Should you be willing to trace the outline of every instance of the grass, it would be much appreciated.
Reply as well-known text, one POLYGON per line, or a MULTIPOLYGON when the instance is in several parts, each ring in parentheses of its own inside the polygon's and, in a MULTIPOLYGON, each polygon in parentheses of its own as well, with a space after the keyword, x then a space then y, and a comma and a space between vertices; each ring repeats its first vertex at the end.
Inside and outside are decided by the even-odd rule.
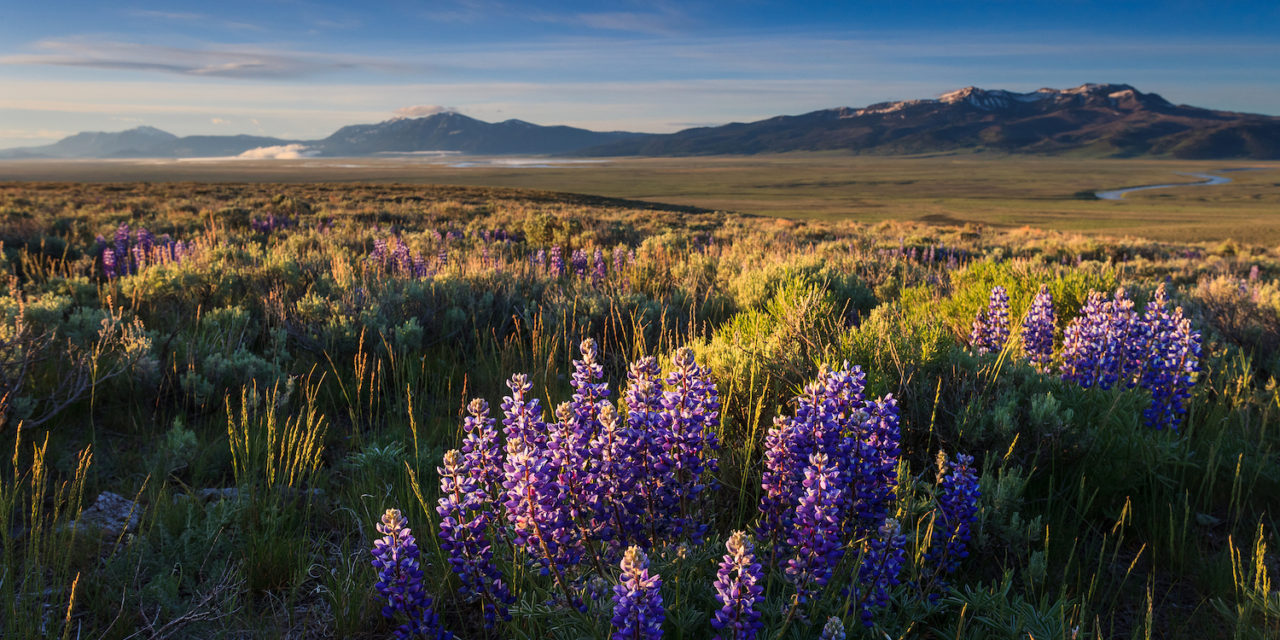
POLYGON ((1280 220, 1273 215, 1280 202, 1280 162, 1194 161, 964 154, 922 157, 889 157, 802 153, 739 157, 609 159, 601 163, 549 168, 457 167, 417 160, 365 158, 256 162, 103 161, 5 163, 5 177, 10 180, 178 181, 221 182, 319 182, 449 184, 530 189, 628 199, 785 218, 870 222, 889 220, 951 225, 971 223, 1005 228, 1027 226, 1095 235, 1142 237, 1174 241, 1234 240, 1269 245, 1280 243, 1280 220), (1128 194, 1122 201, 1093 200, 1093 191, 1140 185, 1198 181, 1182 174, 1254 166, 1262 171, 1232 171, 1232 184, 1203 188, 1165 189, 1128 194))
MULTIPOLYGON (((911 219, 859 223, 821 209, 834 190, 864 188, 904 212, 926 207, 923 188, 966 166, 988 172, 936 199, 995 217, 1003 205, 1029 219, 1057 206, 1131 212, 1138 229, 1147 201, 1093 202, 1069 198, 1089 169, 1084 160, 802 158, 664 160, 590 169, 504 174, 529 180, 579 175, 585 189, 616 199, 504 188, 365 183, 0 183, 1 268, 12 285, 0 299, 0 443, 13 454, 0 462, 0 635, 60 637, 384 637, 392 630, 380 614, 368 552, 377 519, 388 507, 402 509, 421 546, 428 585, 446 625, 463 637, 604 638, 609 632, 608 593, 582 614, 554 603, 560 586, 500 548, 497 555, 518 598, 513 621, 485 634, 437 539, 437 469, 446 450, 458 447, 466 401, 485 397, 496 413, 511 373, 527 372, 546 408, 569 399, 568 373, 583 338, 596 339, 613 399, 621 394, 629 361, 652 354, 668 367, 674 350, 687 345, 714 376, 722 404, 719 488, 708 502, 708 543, 651 550, 669 610, 666 638, 709 638, 713 572, 729 531, 754 526, 766 430, 821 367, 847 361, 865 368, 870 398, 893 393, 901 410, 903 435, 897 515, 914 549, 901 586, 871 631, 846 618, 854 638, 1270 638, 1277 632, 1280 421, 1280 254, 1261 230, 1246 240, 1150 240, 989 224, 943 224, 927 208, 911 219), (1140 389, 1084 390, 1023 364, 1016 344, 991 357, 974 357, 964 344, 973 315, 995 284, 1007 287, 1016 323, 1042 282, 1055 294, 1060 332, 1090 291, 1127 287, 1141 305, 1161 281, 1205 336, 1203 366, 1182 430, 1156 433, 1141 423, 1148 397, 1140 389), (930 577, 920 546, 933 535, 934 461, 939 451, 974 454, 984 495, 970 555, 939 600, 930 601, 911 582, 930 577), (96 235, 110 239, 121 222, 192 243, 189 258, 105 279, 96 235), (138 526, 109 532, 69 526, 102 490, 137 498, 138 526), (726 213, 709 200, 753 185, 759 206, 786 206, 787 195, 809 193, 818 216, 787 218, 726 213), (601 252, 609 262, 606 279, 550 276, 535 256, 552 246, 601 252), (397 237, 432 265, 430 278, 409 277, 366 258, 376 241, 397 237), (690 191, 661 207, 625 198, 652 197, 655 183, 678 180, 690 191), (269 233, 251 227, 271 213, 296 223, 269 233), (625 187, 620 168, 648 166, 625 187), (483 239, 497 229, 518 236, 510 242, 483 239)), ((769 637, 813 638, 827 615, 845 611, 835 588, 787 620, 792 585, 773 574, 764 619, 769 637)), ((1193 192, 1224 201, 1182 204, 1189 219, 1217 206, 1242 221, 1253 214, 1226 189, 1264 190, 1265 172, 1238 172, 1239 184, 1193 192)), ((1175 162, 1100 163, 1102 187, 1161 180, 1175 162)), ((571 569, 570 588, 605 589, 617 575, 582 566, 571 569)), ((851 552, 837 570, 836 585, 852 581, 859 555, 851 552)), ((133 171, 119 163, 87 165, 85 171, 133 171)))

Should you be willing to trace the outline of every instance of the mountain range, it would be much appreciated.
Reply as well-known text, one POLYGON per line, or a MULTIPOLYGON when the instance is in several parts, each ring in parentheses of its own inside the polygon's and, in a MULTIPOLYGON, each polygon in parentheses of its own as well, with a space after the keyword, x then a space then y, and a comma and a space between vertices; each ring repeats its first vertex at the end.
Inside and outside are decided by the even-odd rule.
POLYGON ((418 118, 399 118, 375 124, 345 126, 323 140, 292 140, 255 136, 178 136, 147 126, 114 133, 81 132, 50 145, 0 150, 0 158, 101 158, 250 156, 255 157, 362 156, 436 152, 487 155, 670 156, 778 153, 800 151, 839 151, 862 154, 918 154, 977 151, 1049 154, 1084 154, 1110 157, 1161 156, 1194 159, 1233 158, 1280 159, 1280 117, 1212 110, 1172 103, 1153 93, 1144 93, 1126 84, 1087 84, 1068 89, 1045 89, 1024 93, 968 87, 931 99, 879 103, 862 108, 843 107, 746 123, 688 129, 670 134, 599 132, 565 126, 542 126, 518 120, 488 123, 451 111, 418 118))

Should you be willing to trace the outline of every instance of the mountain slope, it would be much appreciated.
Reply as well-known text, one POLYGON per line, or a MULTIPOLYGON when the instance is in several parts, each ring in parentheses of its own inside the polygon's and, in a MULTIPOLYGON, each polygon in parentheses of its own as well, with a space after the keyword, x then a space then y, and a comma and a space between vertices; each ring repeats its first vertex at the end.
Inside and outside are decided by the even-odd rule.
POLYGON ((289 144, 289 141, 269 137, 241 135, 231 136, 194 136, 180 137, 153 127, 142 126, 119 132, 83 132, 70 136, 50 145, 0 150, 0 158, 130 158, 153 157, 200 157, 233 156, 253 148, 289 144))
POLYGON ((910 154, 973 150, 988 150, 1013 153, 1086 153, 1109 156, 1165 155, 1183 158, 1246 157, 1260 159, 1280 158, 1280 118, 1210 110, 1171 104, 1159 95, 1141 92, 1126 84, 1088 84, 1068 90, 1045 89, 1024 93, 970 87, 942 95, 939 99, 878 103, 861 109, 841 108, 716 127, 690 129, 671 134, 621 141, 581 151, 582 156, 636 155, 661 156, 770 153, 796 151, 842 150, 870 154, 910 154))
POLYGON ((341 156, 430 151, 451 151, 473 154, 545 154, 564 153, 588 147, 648 136, 644 134, 617 132, 598 132, 565 126, 541 126, 518 120, 488 123, 452 111, 421 118, 391 120, 376 124, 346 126, 313 146, 324 155, 341 156))

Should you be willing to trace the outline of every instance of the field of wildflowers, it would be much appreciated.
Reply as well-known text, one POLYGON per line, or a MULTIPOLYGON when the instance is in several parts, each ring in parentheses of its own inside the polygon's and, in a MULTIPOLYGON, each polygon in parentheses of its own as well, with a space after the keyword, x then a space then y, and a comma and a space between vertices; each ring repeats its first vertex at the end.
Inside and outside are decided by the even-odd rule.
POLYGON ((8 285, 0 303, 0 566, 0 637, 215 638, 225 637, 742 639, 859 638, 1280 638, 1276 528, 1280 514, 1280 253, 1275 248, 1103 239, 1024 229, 788 221, 534 191, 389 185, 47 184, 0 184, 0 239, 8 285))

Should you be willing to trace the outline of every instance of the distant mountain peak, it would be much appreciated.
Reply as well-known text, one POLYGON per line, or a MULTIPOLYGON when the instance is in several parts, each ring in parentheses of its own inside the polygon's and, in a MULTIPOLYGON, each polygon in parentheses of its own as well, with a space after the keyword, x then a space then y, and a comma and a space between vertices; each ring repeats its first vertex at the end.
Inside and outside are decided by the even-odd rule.
POLYGON ((176 138, 177 136, 166 131, 151 126, 143 125, 121 132, 121 134, 134 134, 158 137, 163 138, 176 138))
POLYGON ((703 127, 640 140, 624 141, 584 151, 589 155, 687 155, 742 154, 843 150, 856 153, 909 154, 985 150, 1007 153, 1077 153, 1106 156, 1164 155, 1186 158, 1231 157, 1280 158, 1280 118, 1209 110, 1174 105, 1155 93, 1144 93, 1129 84, 1088 83, 1068 88, 1046 88, 1025 92, 967 86, 930 98, 877 103, 861 108, 845 107, 717 127, 703 127))

